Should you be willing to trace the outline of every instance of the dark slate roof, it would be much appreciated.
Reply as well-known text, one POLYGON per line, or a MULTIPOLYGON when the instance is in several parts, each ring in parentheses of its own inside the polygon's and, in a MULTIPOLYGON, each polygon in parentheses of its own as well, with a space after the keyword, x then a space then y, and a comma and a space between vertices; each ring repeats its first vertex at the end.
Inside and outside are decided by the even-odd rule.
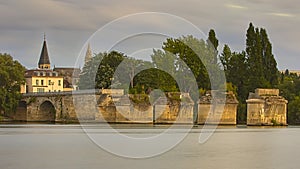
POLYGON ((80 68, 76 68, 60 67, 56 67, 52 70, 59 72, 60 75, 63 76, 67 76, 77 78, 79 78, 79 75, 81 71, 80 68))
POLYGON ((59 73, 50 69, 32 69, 30 70, 26 70, 25 73, 25 78, 32 77, 40 76, 51 77, 63 77, 59 75, 59 73))
POLYGON ((48 55, 47 44, 46 46, 46 42, 44 39, 44 41, 40 57, 38 64, 40 65, 41 64, 50 64, 50 60, 48 55))

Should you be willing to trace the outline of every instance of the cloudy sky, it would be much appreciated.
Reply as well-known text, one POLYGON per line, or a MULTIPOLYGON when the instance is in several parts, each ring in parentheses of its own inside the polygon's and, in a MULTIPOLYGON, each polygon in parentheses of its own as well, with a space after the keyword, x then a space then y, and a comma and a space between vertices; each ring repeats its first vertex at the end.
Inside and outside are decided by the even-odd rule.
MULTIPOLYGON (((113 0, 109 1, 105 0, 38 0, 0 0, 0 53, 9 53, 28 68, 35 68, 39 58, 44 32, 46 32, 49 52, 52 66, 66 66, 70 67, 74 66, 78 55, 88 39, 100 28, 114 20, 132 14, 146 12, 160 12, 167 13, 181 17, 192 23, 206 34, 211 28, 215 29, 218 38, 221 44, 229 44, 232 49, 239 52, 245 48, 245 32, 248 27, 249 22, 253 22, 254 26, 266 28, 273 46, 273 50, 278 63, 279 69, 300 70, 300 46, 299 34, 300 22, 300 1, 296 0, 209 0, 186 0, 182 1, 170 0, 153 0, 149 1, 113 0)), ((154 18, 152 23, 158 27, 162 25, 160 19, 154 18)), ((122 32, 122 24, 119 29, 114 31, 122 32)), ((173 27, 184 27, 184 25, 177 25, 173 27)))

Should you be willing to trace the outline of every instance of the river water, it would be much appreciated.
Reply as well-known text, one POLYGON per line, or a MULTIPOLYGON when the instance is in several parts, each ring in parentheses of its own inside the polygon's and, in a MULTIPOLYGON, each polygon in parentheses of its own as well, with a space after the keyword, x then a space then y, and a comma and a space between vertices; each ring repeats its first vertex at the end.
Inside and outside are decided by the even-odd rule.
MULTIPOLYGON (((0 125, 0 168, 3 169, 105 169, 206 169, 215 169, 219 168, 226 169, 296 169, 300 168, 300 128, 291 126, 278 128, 266 127, 255 127, 235 126, 219 127, 209 139, 206 143, 200 144, 198 140, 201 127, 194 127, 183 141, 171 150, 155 157, 143 159, 132 159, 117 156, 101 149, 85 134, 79 125, 42 125, 27 124, 23 125, 0 125)), ((154 134, 165 130, 164 126, 125 126, 114 126, 121 132, 139 137, 149 134, 154 134)), ((106 130, 105 126, 102 131, 106 130)))

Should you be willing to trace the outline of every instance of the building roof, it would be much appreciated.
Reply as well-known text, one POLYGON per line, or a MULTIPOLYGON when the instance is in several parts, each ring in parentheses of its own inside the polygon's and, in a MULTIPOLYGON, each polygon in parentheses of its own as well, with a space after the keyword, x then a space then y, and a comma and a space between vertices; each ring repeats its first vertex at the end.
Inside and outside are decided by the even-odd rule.
POLYGON ((46 40, 44 39, 43 45, 40 57, 38 64, 38 65, 45 64, 50 64, 50 61, 47 48, 46 40))
POLYGON ((25 78, 31 77, 35 77, 39 76, 44 77, 63 77, 59 75, 59 73, 50 69, 32 69, 30 70, 26 70, 25 73, 25 78))
POLYGON ((53 70, 58 72, 61 76, 68 76, 76 78, 79 78, 79 75, 81 71, 80 68, 76 68, 60 67, 55 67, 53 70))

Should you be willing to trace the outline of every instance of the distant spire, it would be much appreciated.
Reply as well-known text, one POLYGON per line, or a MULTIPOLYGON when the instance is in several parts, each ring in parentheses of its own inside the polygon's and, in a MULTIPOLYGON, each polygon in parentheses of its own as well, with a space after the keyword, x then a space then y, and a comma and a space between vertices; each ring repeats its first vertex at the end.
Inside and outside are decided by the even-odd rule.
POLYGON ((50 61, 47 48, 46 39, 46 35, 44 32, 44 39, 43 46, 41 52, 40 58, 38 63, 38 67, 41 69, 50 69, 50 61))
POLYGON ((85 64, 91 60, 92 58, 92 51, 90 45, 91 44, 88 44, 86 53, 85 58, 85 64))

